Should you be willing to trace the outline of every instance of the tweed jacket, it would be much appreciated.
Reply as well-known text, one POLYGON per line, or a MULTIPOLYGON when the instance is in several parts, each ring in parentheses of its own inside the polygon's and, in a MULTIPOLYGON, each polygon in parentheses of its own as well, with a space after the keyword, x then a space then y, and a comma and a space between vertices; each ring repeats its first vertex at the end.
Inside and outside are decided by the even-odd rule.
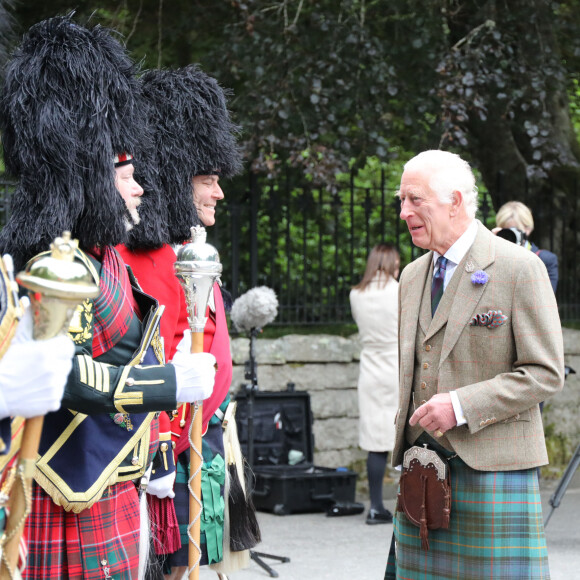
POLYGON ((420 309, 425 285, 431 283, 433 255, 430 251, 407 266, 401 276, 399 290, 399 407, 396 419, 396 438, 392 465, 400 465, 406 448, 405 431, 409 414, 416 357, 421 356, 421 350, 430 350, 430 341, 442 341, 440 359, 434 362, 438 393, 457 392, 467 423, 446 432, 448 442, 459 456, 472 468, 484 471, 506 471, 524 469, 546 464, 548 460, 539 403, 561 390, 564 380, 563 339, 556 301, 544 264, 534 253, 495 236, 479 222, 475 242, 456 269, 433 318, 420 309), (507 318, 498 326, 476 325, 469 324, 475 316, 491 311, 500 311, 507 318), (487 282, 480 284, 472 282, 472 273, 480 270, 487 274, 487 282), (418 328, 425 332, 424 349, 416 349, 418 328))

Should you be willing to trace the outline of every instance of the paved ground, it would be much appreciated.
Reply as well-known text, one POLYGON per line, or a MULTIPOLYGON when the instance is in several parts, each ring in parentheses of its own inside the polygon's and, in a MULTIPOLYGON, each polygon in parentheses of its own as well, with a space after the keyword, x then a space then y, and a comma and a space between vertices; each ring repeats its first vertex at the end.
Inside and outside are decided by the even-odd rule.
MULTIPOLYGON (((365 514, 340 517, 326 517, 325 513, 280 516, 259 512, 258 517, 261 527, 263 540, 258 548, 261 552, 289 557, 291 562, 283 563, 265 559, 279 575, 280 580, 383 580, 388 548, 392 533, 392 525, 369 526, 365 524, 365 514)), ((580 579, 580 473, 579 469, 562 500, 560 507, 555 510, 546 529, 552 580, 571 580, 580 579)), ((252 561, 248 568, 230 575, 230 580, 268 579, 270 575, 252 561)), ((542 495, 545 515, 549 510, 549 500, 557 483, 542 484, 542 495)), ((200 580, 217 580, 216 574, 202 567, 200 574, 200 580)), ((393 510, 394 500, 385 502, 389 509, 393 510)))

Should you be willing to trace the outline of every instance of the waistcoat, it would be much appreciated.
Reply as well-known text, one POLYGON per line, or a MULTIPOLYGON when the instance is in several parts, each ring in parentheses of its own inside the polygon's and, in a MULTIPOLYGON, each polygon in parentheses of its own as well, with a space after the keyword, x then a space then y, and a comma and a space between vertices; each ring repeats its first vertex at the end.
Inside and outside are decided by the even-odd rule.
MULTIPOLYGON (((446 322, 426 342, 425 338, 432 323, 443 315, 446 321, 461 276, 456 274, 459 269, 456 269, 442 297, 434 318, 431 314, 431 294, 432 276, 427 276, 421 302, 415 346, 415 355, 413 377, 413 385, 405 432, 406 441, 412 446, 424 430, 418 423, 412 427, 407 423, 417 408, 428 401, 439 392, 448 392, 444 385, 440 389, 438 382, 439 367, 446 329, 446 322)), ((445 436, 437 439, 438 443, 449 450, 453 449, 445 436)))

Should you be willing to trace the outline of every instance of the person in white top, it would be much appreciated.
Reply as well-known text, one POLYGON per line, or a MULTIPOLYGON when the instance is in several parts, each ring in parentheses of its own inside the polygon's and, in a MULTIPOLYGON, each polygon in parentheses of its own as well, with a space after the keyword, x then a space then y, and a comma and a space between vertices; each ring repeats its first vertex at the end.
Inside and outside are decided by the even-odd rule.
POLYGON ((370 251, 363 279, 351 290, 350 299, 352 316, 358 327, 362 346, 358 387, 359 415, 359 446, 368 452, 367 469, 370 497, 370 509, 366 520, 366 524, 392 523, 392 515, 383 505, 382 488, 389 451, 393 450, 395 430, 394 420, 398 405, 398 347, 397 338, 398 316, 398 277, 400 261, 396 248, 386 244, 378 244, 370 251))

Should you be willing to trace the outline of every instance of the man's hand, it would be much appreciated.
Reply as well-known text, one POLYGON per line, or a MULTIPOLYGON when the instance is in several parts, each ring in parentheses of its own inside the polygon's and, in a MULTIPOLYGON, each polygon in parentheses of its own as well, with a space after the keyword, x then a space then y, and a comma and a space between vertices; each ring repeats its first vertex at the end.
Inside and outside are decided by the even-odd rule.
POLYGON ((448 430, 456 426, 457 422, 450 395, 449 393, 435 394, 428 402, 422 405, 417 409, 409 420, 409 424, 413 426, 417 423, 426 430, 434 433, 435 437, 440 437, 448 430))

